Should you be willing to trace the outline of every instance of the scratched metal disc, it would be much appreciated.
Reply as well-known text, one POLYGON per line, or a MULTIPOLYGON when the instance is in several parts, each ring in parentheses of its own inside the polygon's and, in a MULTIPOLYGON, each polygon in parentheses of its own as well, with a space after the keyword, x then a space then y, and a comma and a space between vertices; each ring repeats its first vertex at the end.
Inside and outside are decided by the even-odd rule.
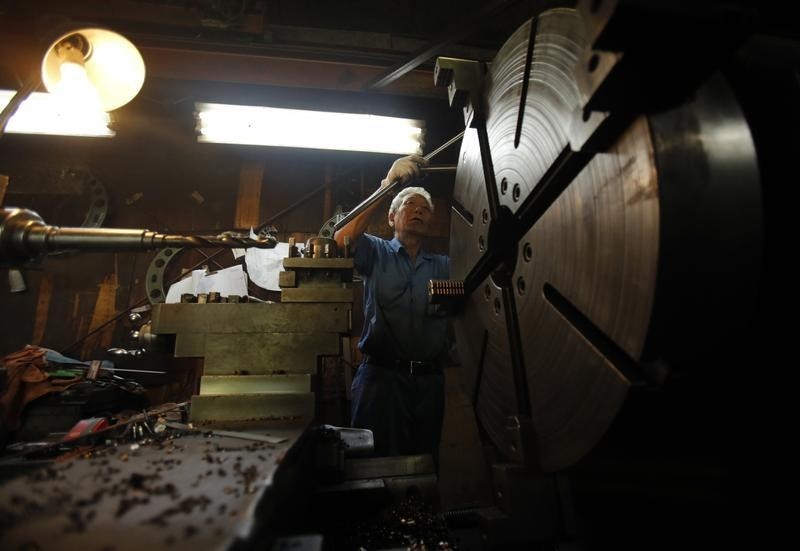
MULTIPOLYGON (((664 274, 661 238, 668 221, 681 219, 680 206, 670 202, 668 220, 660 200, 659 185, 702 186, 702 177, 673 174, 676 182, 662 182, 663 163, 680 166, 680 155, 666 154, 677 142, 709 167, 730 162, 714 148, 730 123, 740 130, 742 178, 757 186, 758 177, 752 143, 740 113, 732 102, 731 112, 720 118, 702 115, 708 105, 694 105, 661 116, 657 124, 643 116, 636 120, 609 151, 597 155, 518 242, 516 258, 484 281, 472 295, 455 325, 460 355, 479 421, 496 446, 509 458, 519 458, 520 450, 509 429, 509 419, 520 413, 519 376, 515 377, 512 366, 517 357, 524 363, 524 395, 529 402, 538 465, 549 471, 566 467, 584 456, 604 434, 621 407, 632 380, 628 369, 642 359, 659 303, 681 290, 656 287, 664 274), (703 139, 686 139, 686 128, 663 121, 685 120, 706 122, 703 139)), ((583 26, 575 10, 557 9, 545 12, 512 34, 490 66, 486 86, 487 125, 500 206, 514 214, 568 142, 565 130, 580 98, 572 70, 585 43, 583 26), (524 103, 522 99, 531 40, 531 62, 524 103)), ((456 178, 451 226, 452 278, 464 278, 483 255, 489 242, 491 219, 476 131, 470 128, 463 141, 456 178)))

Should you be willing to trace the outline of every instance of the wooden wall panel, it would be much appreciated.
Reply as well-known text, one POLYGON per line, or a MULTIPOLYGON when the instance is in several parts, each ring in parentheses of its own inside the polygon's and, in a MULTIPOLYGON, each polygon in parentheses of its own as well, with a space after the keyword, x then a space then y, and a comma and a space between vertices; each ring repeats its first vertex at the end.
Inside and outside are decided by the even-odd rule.
POLYGON ((98 285, 98 291, 89 327, 87 332, 93 333, 93 337, 85 340, 81 349, 81 357, 86 358, 91 357, 96 350, 103 351, 111 347, 115 326, 109 323, 117 313, 117 294, 119 287, 115 261, 114 271, 106 276, 98 285))
POLYGON ((50 305, 52 299, 54 275, 51 273, 44 273, 41 278, 38 290, 34 321, 33 333, 31 339, 31 344, 39 345, 43 342, 45 330, 47 324, 50 305))

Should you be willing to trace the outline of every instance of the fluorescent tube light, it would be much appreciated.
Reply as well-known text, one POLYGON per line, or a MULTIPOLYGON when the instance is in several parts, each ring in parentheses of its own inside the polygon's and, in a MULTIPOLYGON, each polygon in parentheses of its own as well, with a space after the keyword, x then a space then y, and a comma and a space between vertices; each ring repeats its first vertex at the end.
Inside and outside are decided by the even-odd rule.
POLYGON ((196 103, 198 141, 204 142, 358 151, 400 154, 420 154, 425 121, 382 116, 236 105, 205 103, 196 103))
MULTIPOLYGON (((96 106, 92 107, 81 102, 69 102, 48 93, 32 93, 19 107, 8 123, 5 129, 5 133, 41 134, 88 137, 108 137, 116 135, 108 126, 111 120, 109 115, 96 106)), ((0 90, 0 111, 7 105, 16 92, 7 90, 0 90)))

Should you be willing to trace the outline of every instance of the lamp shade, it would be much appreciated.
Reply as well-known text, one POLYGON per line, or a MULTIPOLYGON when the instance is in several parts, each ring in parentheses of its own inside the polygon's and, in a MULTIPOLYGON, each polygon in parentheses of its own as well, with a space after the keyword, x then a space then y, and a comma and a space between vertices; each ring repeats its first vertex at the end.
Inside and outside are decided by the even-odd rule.
POLYGON ((42 81, 49 92, 57 94, 69 86, 75 90, 68 81, 82 79, 91 90, 103 111, 111 111, 124 105, 134 98, 143 85, 145 74, 145 66, 141 55, 136 47, 122 35, 105 29, 95 28, 83 28, 64 34, 53 42, 46 52, 42 64, 42 81))

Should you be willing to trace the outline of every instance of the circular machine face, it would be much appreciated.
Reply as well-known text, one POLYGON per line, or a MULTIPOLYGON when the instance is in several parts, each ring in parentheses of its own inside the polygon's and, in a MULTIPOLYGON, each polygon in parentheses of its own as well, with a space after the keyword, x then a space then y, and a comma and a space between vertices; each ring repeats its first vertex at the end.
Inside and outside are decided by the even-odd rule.
POLYGON ((673 220, 681 220, 680 204, 662 204, 659 186, 680 185, 683 190, 703 183, 705 175, 670 174, 685 181, 664 181, 662 161, 680 167, 681 155, 675 155, 676 144, 708 168, 727 161, 717 154, 730 129, 736 127, 744 156, 744 177, 757 187, 759 177, 747 128, 727 89, 719 83, 698 94, 698 98, 723 96, 730 101, 705 102, 730 106, 723 126, 704 114, 707 106, 700 100, 659 116, 658 124, 643 116, 635 119, 608 151, 596 154, 560 195, 546 205, 517 243, 508 230, 518 222, 520 207, 539 200, 537 184, 569 145, 566 130, 582 99, 572 71, 585 45, 583 24, 574 9, 553 9, 524 24, 508 40, 489 67, 485 86, 486 123, 499 205, 492 208, 486 188, 477 131, 469 128, 463 140, 456 177, 451 224, 451 278, 464 279, 492 246, 504 249, 499 267, 473 291, 455 325, 460 357, 478 417, 491 440, 507 457, 525 460, 514 429, 520 418, 529 418, 535 463, 547 472, 565 467, 583 457, 603 435, 618 412, 633 381, 637 379, 661 298, 674 296, 680 289, 662 289, 662 280, 683 283, 665 276, 669 262, 661 254, 664 236, 679 240, 673 220), (669 121, 688 121, 696 129, 687 139, 686 126, 669 121))

